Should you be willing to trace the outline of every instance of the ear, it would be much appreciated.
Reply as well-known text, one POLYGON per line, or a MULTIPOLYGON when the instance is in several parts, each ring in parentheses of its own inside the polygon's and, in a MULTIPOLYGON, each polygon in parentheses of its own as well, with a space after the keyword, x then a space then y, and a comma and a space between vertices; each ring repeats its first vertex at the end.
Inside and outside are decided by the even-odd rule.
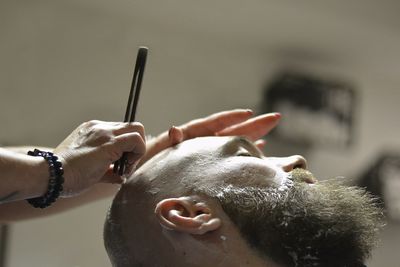
POLYGON ((211 208, 204 202, 195 200, 191 197, 181 197, 179 198, 171 198, 160 201, 156 206, 155 213, 161 225, 167 229, 192 234, 201 235, 217 229, 221 226, 221 220, 213 216, 211 208))

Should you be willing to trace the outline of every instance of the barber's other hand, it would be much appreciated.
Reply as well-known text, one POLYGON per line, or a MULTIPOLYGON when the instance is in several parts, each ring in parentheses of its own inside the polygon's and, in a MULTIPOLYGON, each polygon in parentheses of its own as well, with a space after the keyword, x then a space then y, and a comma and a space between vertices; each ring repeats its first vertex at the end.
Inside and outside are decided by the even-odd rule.
POLYGON ((193 120, 180 126, 172 126, 168 131, 161 134, 157 137, 148 141, 146 153, 140 161, 140 165, 145 162, 156 154, 163 150, 186 140, 203 136, 229 136, 238 135, 245 136, 254 142, 261 149, 265 146, 265 141, 260 138, 267 134, 277 125, 280 118, 280 113, 271 113, 265 114, 252 118, 253 112, 248 109, 236 109, 217 113, 216 113, 204 118, 193 120))
POLYGON ((120 183, 124 180, 119 175, 112 172, 112 163, 119 159, 125 151, 128 153, 128 164, 126 170, 127 175, 133 170, 140 159, 145 153, 146 149, 144 128, 142 124, 136 122, 132 123, 109 122, 99 121, 90 121, 82 124, 69 135, 53 152, 60 157, 63 163, 65 180, 62 195, 66 197, 75 195, 84 191, 96 183, 101 182, 116 183, 120 183))

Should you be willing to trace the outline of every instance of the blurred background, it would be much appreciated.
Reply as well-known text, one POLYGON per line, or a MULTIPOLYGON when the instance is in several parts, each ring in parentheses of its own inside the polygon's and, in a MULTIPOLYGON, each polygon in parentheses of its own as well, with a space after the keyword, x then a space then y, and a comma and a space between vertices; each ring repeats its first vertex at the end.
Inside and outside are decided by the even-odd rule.
MULTIPOLYGON (((123 116, 138 46, 145 45, 150 49, 137 117, 145 126, 148 134, 156 135, 169 127, 222 110, 241 107, 252 108, 257 112, 280 111, 283 116, 281 125, 267 140, 266 154, 285 156, 293 153, 305 155, 313 172, 321 179, 338 176, 348 177, 348 183, 363 185, 383 198, 389 211, 389 222, 381 237, 382 241, 367 263, 369 267, 398 267, 400 236, 400 124, 398 120, 400 95, 400 5, 398 1, 384 0, 324 1, 248 0, 196 1, 172 0, 168 1, 42 0, 1 0, 0 6, 0 144, 56 146, 80 123, 92 119, 120 121, 123 116)), ((12 224, 2 228, 1 243, 2 267, 46 266, 110 266, 102 241, 102 230, 105 214, 112 199, 106 199, 59 215, 12 224)))

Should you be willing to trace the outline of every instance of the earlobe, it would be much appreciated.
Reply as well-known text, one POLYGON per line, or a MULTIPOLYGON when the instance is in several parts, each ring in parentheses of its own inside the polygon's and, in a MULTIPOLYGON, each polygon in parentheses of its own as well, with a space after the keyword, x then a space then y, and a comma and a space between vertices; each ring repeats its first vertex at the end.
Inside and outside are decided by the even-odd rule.
POLYGON ((156 206, 155 213, 161 225, 167 229, 192 234, 201 235, 217 229, 221 226, 221 220, 213 216, 210 208, 206 203, 199 201, 195 201, 190 197, 182 197, 178 198, 171 198, 160 201, 156 206))

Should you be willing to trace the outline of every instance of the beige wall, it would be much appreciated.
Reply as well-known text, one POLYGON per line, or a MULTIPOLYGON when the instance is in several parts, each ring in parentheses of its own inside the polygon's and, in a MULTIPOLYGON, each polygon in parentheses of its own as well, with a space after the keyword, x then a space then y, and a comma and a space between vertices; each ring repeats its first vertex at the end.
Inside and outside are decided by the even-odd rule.
MULTIPOLYGON (((137 47, 142 44, 151 47, 138 117, 145 125, 148 133, 156 134, 171 125, 227 108, 238 107, 257 107, 260 102, 261 88, 266 79, 284 66, 293 66, 318 73, 340 77, 354 82, 360 95, 358 134, 355 145, 347 151, 313 150, 307 155, 312 169, 318 176, 327 177, 336 175, 355 176, 372 161, 378 152, 387 149, 400 151, 398 114, 400 95, 400 53, 400 21, 398 17, 399 5, 389 1, 325 1, 323 5, 317 1, 298 1, 294 4, 287 1, 232 1, 97 1, 93 0, 49 1, 3 0, 0 4, 0 121, 0 143, 13 145, 20 144, 57 145, 77 124, 89 119, 120 120, 123 114, 137 47)), ((109 199, 56 216, 12 225, 8 262, 8 267, 33 266, 109 266, 102 242, 102 226, 109 199)), ((399 225, 389 225, 383 236, 383 245, 374 254, 369 266, 397 267, 400 259, 397 253, 400 240, 399 225)))

